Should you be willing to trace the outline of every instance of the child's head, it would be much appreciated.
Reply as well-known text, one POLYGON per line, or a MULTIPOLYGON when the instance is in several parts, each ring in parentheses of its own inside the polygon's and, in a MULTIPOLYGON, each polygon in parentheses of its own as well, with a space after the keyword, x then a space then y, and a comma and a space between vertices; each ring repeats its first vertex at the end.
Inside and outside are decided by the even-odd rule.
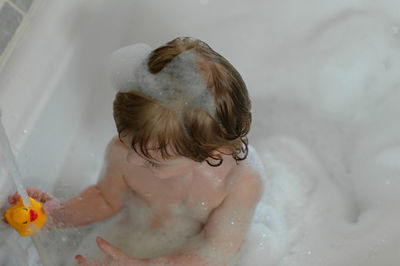
POLYGON ((154 83, 146 82, 147 76, 141 84, 146 88, 134 88, 117 93, 114 103, 114 117, 120 137, 131 136, 132 148, 145 157, 153 159, 148 150, 157 149, 164 160, 174 156, 183 156, 198 162, 204 162, 207 158, 222 159, 215 151, 223 148, 237 160, 243 160, 247 154, 247 140, 246 136, 249 131, 251 122, 250 102, 246 86, 237 70, 224 58, 213 50, 204 42, 191 38, 177 38, 151 52, 145 62, 150 78, 154 77, 155 84, 163 83, 161 90, 154 92, 154 88, 147 88, 154 83), (204 92, 199 82, 189 82, 198 78, 202 80, 204 92), (194 59, 194 68, 189 62, 194 59))

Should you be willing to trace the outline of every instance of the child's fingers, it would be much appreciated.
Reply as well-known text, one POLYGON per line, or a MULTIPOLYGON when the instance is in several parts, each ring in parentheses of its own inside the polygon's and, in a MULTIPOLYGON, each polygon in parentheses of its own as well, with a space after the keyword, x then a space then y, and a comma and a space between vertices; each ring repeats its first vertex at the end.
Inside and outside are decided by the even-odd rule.
POLYGON ((40 189, 36 188, 27 188, 27 192, 29 196, 43 203, 53 198, 52 197, 52 196, 46 192, 40 189))
POLYGON ((11 204, 15 204, 18 200, 20 198, 20 194, 19 196, 18 192, 14 193, 16 194, 10 195, 8 197, 8 202, 11 204))
POLYGON ((27 188, 26 190, 29 196, 35 199, 39 199, 38 198, 41 192, 40 189, 32 188, 27 188))
POLYGON ((80 255, 76 255, 75 258, 76 259, 78 264, 81 265, 87 265, 86 261, 84 257, 80 255))
POLYGON ((8 198, 8 202, 9 204, 13 204, 14 200, 13 199, 13 195, 9 195, 8 198))
MULTIPOLYGON (((105 266, 106 264, 100 262, 99 262, 92 258, 86 258, 81 255, 76 255, 75 258, 78 265, 89 266, 105 266)), ((107 264, 108 265, 115 265, 113 264, 107 264)))
MULTIPOLYGON (((28 195, 36 200, 41 202, 44 203, 52 199, 53 197, 48 193, 40 189, 36 188, 27 188, 26 190, 28 195)), ((17 191, 15 194, 11 195, 8 196, 8 201, 10 204, 14 204, 17 203, 20 197, 19 193, 17 191)))
POLYGON ((97 243, 99 248, 106 254, 113 258, 114 259, 124 259, 127 255, 121 250, 100 237, 97 237, 96 240, 97 243))
POLYGON ((8 197, 8 202, 9 204, 13 204, 13 197, 14 196, 10 195, 8 197))

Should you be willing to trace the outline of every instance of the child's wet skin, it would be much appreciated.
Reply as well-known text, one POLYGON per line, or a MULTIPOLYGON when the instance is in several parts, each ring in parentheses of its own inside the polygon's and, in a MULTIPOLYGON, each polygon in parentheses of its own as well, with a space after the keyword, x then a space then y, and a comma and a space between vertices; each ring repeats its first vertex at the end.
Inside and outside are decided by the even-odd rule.
POLYGON ((155 167, 147 162, 147 158, 144 158, 136 153, 130 146, 129 140, 125 137, 120 140, 116 138, 110 143, 126 154, 126 160, 121 162, 129 171, 124 175, 124 179, 128 186, 136 195, 147 203, 149 207, 154 208, 161 215, 156 215, 152 223, 152 227, 157 227, 169 224, 171 220, 179 219, 179 215, 192 218, 195 223, 204 224, 211 212, 221 204, 227 194, 227 189, 229 182, 233 177, 232 173, 237 172, 241 166, 237 164, 231 156, 225 156, 223 164, 219 167, 212 167, 205 163, 199 163, 183 157, 178 157, 165 161, 159 159, 155 149, 152 154, 157 160, 157 166, 155 167), (175 209, 179 208, 182 211, 171 211, 171 206, 175 209))

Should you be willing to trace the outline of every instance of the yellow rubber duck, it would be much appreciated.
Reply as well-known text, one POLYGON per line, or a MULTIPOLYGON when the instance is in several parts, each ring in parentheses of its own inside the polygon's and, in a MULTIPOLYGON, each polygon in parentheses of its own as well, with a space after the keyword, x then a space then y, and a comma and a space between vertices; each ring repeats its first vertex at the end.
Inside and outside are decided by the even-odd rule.
POLYGON ((30 196, 29 198, 31 205, 30 207, 24 206, 22 198, 19 198, 19 201, 13 206, 6 211, 5 216, 7 222, 17 231, 18 231, 21 236, 29 236, 36 232, 40 230, 40 228, 44 225, 46 220, 46 216, 44 212, 41 204, 32 198, 30 196))

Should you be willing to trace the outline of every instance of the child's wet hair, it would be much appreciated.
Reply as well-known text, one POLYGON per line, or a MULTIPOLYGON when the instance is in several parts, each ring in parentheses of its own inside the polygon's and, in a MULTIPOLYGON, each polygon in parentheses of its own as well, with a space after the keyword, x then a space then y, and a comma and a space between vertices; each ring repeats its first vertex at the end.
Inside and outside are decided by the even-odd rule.
POLYGON ((149 159, 154 159, 149 150, 158 149, 163 159, 167 159, 174 156, 183 156, 199 162, 212 158, 221 161, 214 165, 207 161, 211 165, 216 166, 222 164, 222 158, 212 153, 220 148, 226 148, 236 161, 245 159, 248 152, 247 146, 248 142, 246 136, 249 131, 251 123, 251 104, 245 83, 235 68, 223 57, 210 48, 207 44, 199 40, 187 37, 180 37, 169 42, 151 52, 147 66, 150 73, 157 74, 175 58, 182 53, 189 50, 195 53, 198 59, 198 66, 206 85, 214 99, 215 105, 215 114, 211 114, 205 108, 201 108, 197 105, 186 107, 184 113, 178 114, 168 106, 141 92, 133 91, 117 93, 114 102, 114 117, 120 137, 127 135, 132 136, 132 148, 139 153, 149 159))

